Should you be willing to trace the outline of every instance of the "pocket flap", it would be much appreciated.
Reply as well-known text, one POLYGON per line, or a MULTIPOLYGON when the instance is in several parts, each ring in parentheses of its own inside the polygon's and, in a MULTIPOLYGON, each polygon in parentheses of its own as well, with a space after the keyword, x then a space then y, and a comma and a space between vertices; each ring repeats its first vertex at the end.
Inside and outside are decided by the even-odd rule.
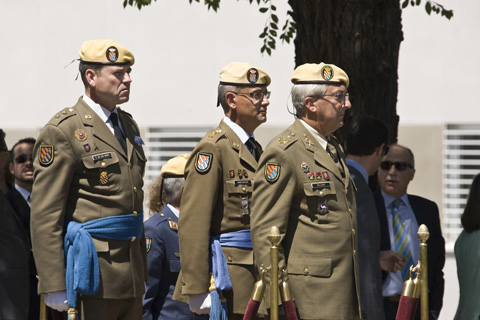
POLYGON ((248 265, 253 265, 253 250, 249 249, 238 248, 228 247, 222 247, 222 250, 228 265, 229 264, 248 265))
POLYGON ((289 257, 288 264, 288 274, 301 274, 322 277, 330 277, 332 272, 332 261, 331 257, 320 256, 311 254, 297 254, 291 253, 289 257))
POLYGON ((108 241, 104 240, 96 239, 97 238, 92 238, 96 249, 97 253, 100 252, 108 252, 109 250, 109 246, 108 241))

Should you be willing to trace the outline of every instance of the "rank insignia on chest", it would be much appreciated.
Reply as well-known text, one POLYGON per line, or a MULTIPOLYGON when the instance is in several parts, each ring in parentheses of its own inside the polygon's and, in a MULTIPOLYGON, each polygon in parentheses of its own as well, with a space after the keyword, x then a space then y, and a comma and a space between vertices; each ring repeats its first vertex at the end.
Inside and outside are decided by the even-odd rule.
POLYGON ((275 163, 267 163, 265 167, 265 177, 267 181, 272 182, 273 182, 277 181, 280 175, 280 165, 279 165, 275 163))
POLYGON ((231 178, 235 178, 235 171, 233 170, 229 170, 229 177, 231 178))
POLYGON ((212 154, 204 153, 198 153, 196 157, 195 166, 196 170, 201 173, 204 173, 208 171, 211 165, 212 160, 213 156, 212 154))
POLYGON ((75 132, 75 136, 77 139, 77 140, 81 141, 85 141, 87 137, 87 136, 84 130, 80 129, 77 129, 75 132))
POLYGON ((108 175, 106 171, 101 171, 100 174, 100 179, 99 177, 100 184, 104 185, 108 184, 108 175))
POLYGON ((86 152, 90 152, 91 150, 91 148, 89 144, 85 144, 83 145, 86 152))
POLYGON ((146 252, 148 253, 150 251, 152 243, 152 239, 149 237, 147 237, 145 238, 146 242, 146 252))
POLYGON ((169 223, 169 225, 170 229, 174 230, 178 230, 178 224, 175 222, 170 220, 169 223))
POLYGON ((42 166, 49 166, 52 162, 53 164, 54 156, 54 150, 53 146, 49 145, 41 145, 39 151, 39 161, 42 166))
POLYGON ((139 136, 135 136, 134 139, 134 141, 137 146, 141 146, 145 144, 141 137, 139 136))

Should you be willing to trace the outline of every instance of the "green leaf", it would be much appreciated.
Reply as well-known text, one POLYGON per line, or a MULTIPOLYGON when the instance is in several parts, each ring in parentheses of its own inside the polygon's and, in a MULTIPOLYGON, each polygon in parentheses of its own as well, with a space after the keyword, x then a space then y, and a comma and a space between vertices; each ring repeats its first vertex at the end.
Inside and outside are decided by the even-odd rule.
POLYGON ((275 37, 277 36, 277 32, 274 30, 270 29, 269 32, 269 33, 275 37))
POLYGON ((268 55, 271 56, 271 49, 267 47, 266 50, 268 55))
POLYGON ((406 8, 408 6, 409 0, 405 0, 402 4, 402 8, 406 8))
POLYGON ((272 11, 276 11, 276 6, 275 6, 272 4, 270 8, 271 8, 272 11))
POLYGON ((276 15, 272 14, 271 16, 272 20, 276 23, 278 23, 278 17, 276 15))
POLYGON ((418 7, 421 3, 421 0, 416 0, 416 4, 418 7))
POLYGON ((430 2, 428 1, 425 6, 426 11, 430 16, 432 8, 430 2))
POLYGON ((264 13, 268 11, 268 8, 264 7, 263 7, 258 10, 262 13, 264 13))
POLYGON ((277 24, 273 23, 270 23, 270 25, 273 29, 278 30, 278 28, 277 24))

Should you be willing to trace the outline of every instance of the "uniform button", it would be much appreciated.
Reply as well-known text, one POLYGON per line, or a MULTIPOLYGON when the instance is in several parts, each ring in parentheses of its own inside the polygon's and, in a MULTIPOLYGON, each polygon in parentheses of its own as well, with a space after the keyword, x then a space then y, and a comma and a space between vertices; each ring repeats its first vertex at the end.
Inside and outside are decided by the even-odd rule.
POLYGON ((309 270, 308 267, 305 267, 304 270, 304 274, 309 274, 309 270))
POLYGON ((234 259, 230 256, 228 256, 227 260, 228 262, 232 262, 233 260, 234 259))
POLYGON ((136 238, 135 236, 131 238, 131 242, 133 242, 137 239, 136 238))
POLYGON ((137 188, 134 186, 133 190, 135 191, 133 192, 137 192, 137 188))
POLYGON ((352 229, 352 234, 355 235, 355 229, 352 229))
POLYGON ((135 217, 137 217, 138 213, 137 211, 133 211, 134 218, 135 217))
POLYGON ((242 188, 243 193, 246 193, 247 191, 245 187, 242 188))
POLYGON ((106 163, 104 162, 101 163, 102 168, 105 168, 106 167, 106 163))
POLYGON ((349 208, 348 211, 350 213, 353 211, 349 208))
POLYGON ((356 255, 356 250, 354 248, 353 253, 353 255, 356 255))
POLYGON ((321 192, 320 190, 319 195, 323 197, 324 196, 324 192, 322 190, 321 192))

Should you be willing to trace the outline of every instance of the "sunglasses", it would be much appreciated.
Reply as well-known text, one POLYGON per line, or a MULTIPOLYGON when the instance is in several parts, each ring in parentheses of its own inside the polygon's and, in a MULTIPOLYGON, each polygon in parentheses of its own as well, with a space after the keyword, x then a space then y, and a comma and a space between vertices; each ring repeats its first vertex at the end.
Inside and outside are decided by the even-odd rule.
POLYGON ((380 164, 381 169, 385 170, 389 170, 392 166, 393 165, 395 166, 396 170, 401 171, 403 171, 409 168, 413 169, 413 167, 410 163, 406 162, 396 162, 386 161, 382 161, 380 164))
POLYGON ((18 156, 14 159, 16 163, 21 164, 25 163, 25 162, 29 161, 33 162, 33 158, 32 155, 20 155, 18 156))

